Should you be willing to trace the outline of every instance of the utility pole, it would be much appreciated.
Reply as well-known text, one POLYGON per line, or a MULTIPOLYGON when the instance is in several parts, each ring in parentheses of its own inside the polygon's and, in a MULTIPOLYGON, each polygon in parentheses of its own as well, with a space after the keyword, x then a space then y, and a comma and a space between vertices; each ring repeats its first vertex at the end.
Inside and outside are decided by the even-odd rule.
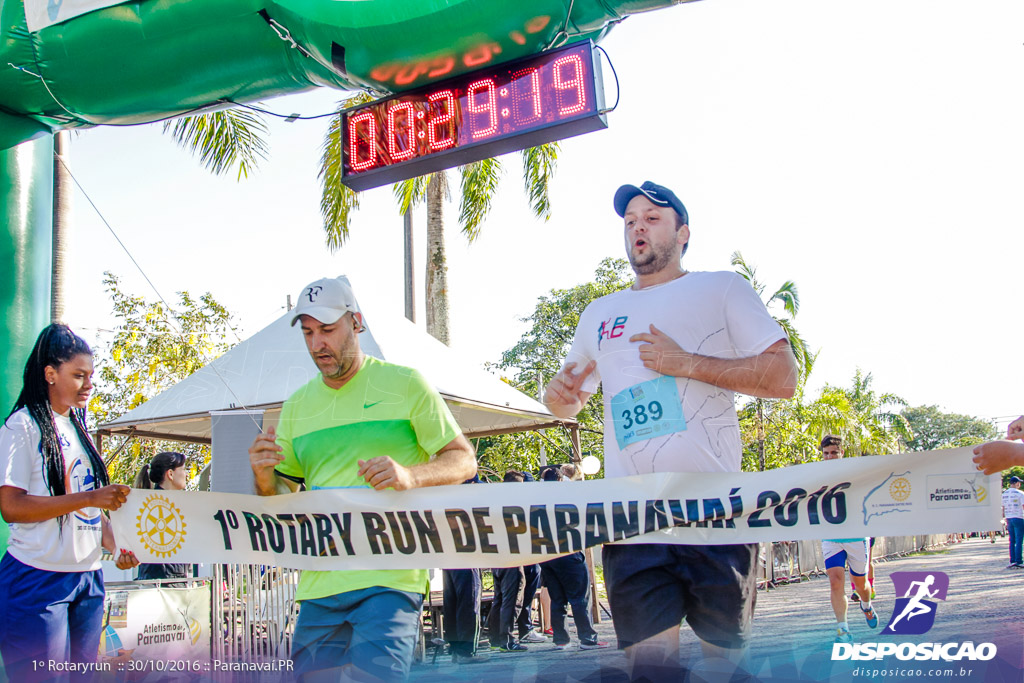
POLYGON ((405 315, 411 322, 415 322, 415 295, 414 278, 413 241, 412 206, 403 214, 404 224, 404 259, 405 301, 405 315))

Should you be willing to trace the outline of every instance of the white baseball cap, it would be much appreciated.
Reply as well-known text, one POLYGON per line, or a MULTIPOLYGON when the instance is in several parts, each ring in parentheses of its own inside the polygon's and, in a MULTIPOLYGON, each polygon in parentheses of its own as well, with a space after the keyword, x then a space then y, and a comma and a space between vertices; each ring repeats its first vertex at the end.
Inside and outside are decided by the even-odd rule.
POLYGON ((299 294, 297 304, 292 311, 293 317, 290 323, 293 327, 302 315, 307 315, 324 324, 332 324, 337 322, 346 312, 361 313, 352 289, 346 278, 342 276, 337 278, 322 278, 305 286, 299 294))

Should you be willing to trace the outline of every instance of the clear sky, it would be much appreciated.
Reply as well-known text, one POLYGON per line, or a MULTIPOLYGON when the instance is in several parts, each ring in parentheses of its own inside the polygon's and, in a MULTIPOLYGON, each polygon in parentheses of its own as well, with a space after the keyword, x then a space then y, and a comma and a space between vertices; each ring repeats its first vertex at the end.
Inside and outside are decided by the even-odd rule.
MULTIPOLYGON (((820 355, 810 385, 848 384, 857 366, 874 374, 874 388, 903 395, 911 404, 937 404, 945 410, 1001 419, 1024 412, 1020 267, 1024 181, 1024 4, 1018 0, 705 0, 626 19, 603 43, 618 73, 622 102, 608 117, 610 129, 563 141, 550 222, 539 222, 527 212, 518 155, 505 156, 506 176, 480 240, 470 246, 457 231, 457 208, 447 208, 453 346, 471 363, 494 361, 517 341, 539 295, 591 279, 601 258, 624 255, 620 222, 610 203, 616 186, 650 179, 673 188, 689 208, 692 238, 683 266, 691 270, 728 270, 730 254, 739 249, 770 288, 792 278, 799 288, 802 306, 795 325, 820 355)), ((89 130, 72 136, 69 167, 166 298, 179 291, 210 292, 236 314, 245 338, 284 313, 285 298, 318 276, 348 274, 366 311, 402 316, 402 222, 388 187, 364 192, 349 244, 333 255, 324 245, 316 174, 326 121, 271 122, 271 158, 248 180, 212 177, 154 126, 89 130)), ((151 298, 153 294, 80 193, 75 196, 68 321, 91 338, 113 323, 100 280, 104 269, 117 273, 130 291, 151 298)), ((265 102, 272 111, 310 115, 329 111, 342 94, 322 90, 265 102)), ((415 213, 419 309, 422 316, 425 211, 415 213)), ((615 82, 605 63, 606 99, 615 100, 615 82)))

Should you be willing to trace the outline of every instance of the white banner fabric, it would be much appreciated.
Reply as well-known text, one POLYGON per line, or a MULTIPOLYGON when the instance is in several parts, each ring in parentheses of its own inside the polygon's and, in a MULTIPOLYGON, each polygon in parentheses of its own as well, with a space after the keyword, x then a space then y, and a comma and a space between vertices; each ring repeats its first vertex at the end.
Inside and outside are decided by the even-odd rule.
MULTIPOLYGON (((210 585, 195 588, 161 588, 130 591, 127 598, 127 625, 122 629, 116 629, 125 650, 131 651, 132 661, 177 662, 209 662, 211 640, 210 585)), ((145 671, 146 667, 133 667, 128 670, 145 671)))
POLYGON ((715 544, 965 532, 996 529, 1000 514, 1000 479, 976 471, 969 447, 911 454, 851 458, 800 465, 758 473, 664 473, 604 480, 443 486, 401 492, 366 489, 327 489, 270 497, 198 492, 133 490, 123 508, 110 514, 118 546, 133 550, 142 562, 254 563, 305 569, 483 568, 532 564, 562 554, 609 542, 715 544))
POLYGON ((124 2, 127 0, 24 0, 28 31, 34 32, 95 10, 110 7, 124 2))

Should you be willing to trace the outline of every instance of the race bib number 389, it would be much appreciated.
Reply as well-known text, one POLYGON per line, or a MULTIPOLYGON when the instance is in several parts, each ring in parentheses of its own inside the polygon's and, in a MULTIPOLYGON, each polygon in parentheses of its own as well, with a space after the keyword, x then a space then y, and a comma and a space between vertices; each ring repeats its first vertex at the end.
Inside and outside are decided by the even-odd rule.
POLYGON ((667 376, 663 376, 656 379, 634 385, 620 392, 613 397, 610 404, 617 443, 620 449, 631 444, 652 438, 686 430, 686 424, 675 378, 667 376))

